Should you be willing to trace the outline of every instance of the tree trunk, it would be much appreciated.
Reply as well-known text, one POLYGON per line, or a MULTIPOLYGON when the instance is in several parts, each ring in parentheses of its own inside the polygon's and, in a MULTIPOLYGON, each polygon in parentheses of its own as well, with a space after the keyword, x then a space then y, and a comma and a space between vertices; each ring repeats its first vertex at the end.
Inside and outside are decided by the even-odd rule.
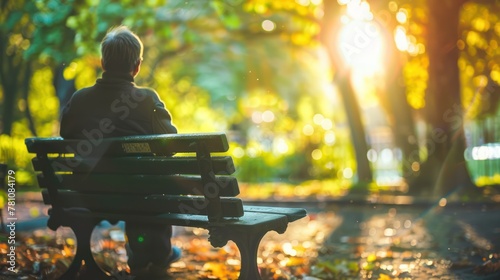
POLYGON ((388 73, 392 72, 394 75, 386 77, 386 90, 388 106, 387 110, 392 131, 394 136, 394 140, 396 147, 400 148, 402 153, 402 176, 407 180, 413 178, 414 174, 412 170, 412 163, 420 161, 419 149, 413 117, 413 110, 408 103, 406 97, 406 90, 405 90, 401 68, 397 66, 397 62, 391 61, 388 67, 388 73))
POLYGON ((24 79, 22 93, 23 91, 23 97, 26 103, 25 114, 26 117, 28 121, 28 125, 30 130, 32 134, 32 136, 37 136, 36 128, 29 104, 29 99, 30 83, 32 76, 32 65, 28 62, 24 72, 24 79))
POLYGON ((427 28, 427 48, 429 60, 429 77, 426 98, 425 117, 428 125, 426 142, 428 155, 427 161, 422 164, 420 176, 413 182, 412 190, 418 188, 419 192, 439 196, 449 193, 455 188, 472 185, 468 176, 463 155, 465 144, 463 129, 463 115, 460 94, 460 85, 458 63, 459 52, 456 46, 459 36, 458 30, 460 9, 462 5, 461 1, 447 0, 442 1, 428 0, 427 4, 429 9, 429 20, 427 28))
POLYGON ((76 90, 75 85, 75 80, 66 80, 63 75, 65 66, 62 64, 54 68, 53 73, 54 73, 53 78, 53 87, 54 85, 56 95, 58 98, 60 106, 59 107, 59 114, 61 116, 62 110, 73 94, 76 90))
POLYGON ((2 112, 1 134, 5 134, 10 135, 12 129, 12 125, 14 118, 15 99, 15 95, 17 91, 15 81, 14 83, 6 81, 2 83, 2 88, 4 95, 4 97, 2 109, 3 113, 2 112))
POLYGON ((320 34, 322 42, 329 56, 330 63, 335 69, 335 76, 333 80, 338 86, 346 112, 352 140, 355 152, 355 156, 357 164, 357 168, 358 186, 367 187, 367 184, 371 182, 373 178, 369 162, 367 157, 368 147, 366 135, 361 116, 359 104, 352 86, 350 83, 350 73, 342 63, 338 53, 336 44, 338 44, 337 36, 339 31, 340 17, 340 7, 336 0, 324 0, 324 15, 320 34))
MULTIPOLYGON (((407 101, 405 84, 403 74, 403 61, 402 54, 397 50, 393 36, 393 32, 398 24, 393 18, 382 14, 378 20, 383 26, 384 41, 386 42, 385 57, 386 66, 385 85, 379 96, 380 102, 383 106, 388 117, 388 121, 394 136, 394 140, 396 147, 400 148, 402 153, 402 175, 407 181, 414 177, 414 173, 411 166, 415 162, 420 162, 419 149, 416 133, 414 118, 414 111, 407 101)), ((379 6, 376 10, 383 9, 379 6)), ((377 5, 381 6, 380 0, 377 5)), ((373 0, 370 4, 374 5, 373 0)))
POLYGON ((18 95, 24 81, 21 76, 24 72, 25 63, 19 51, 15 49, 14 51, 7 51, 10 45, 9 39, 11 34, 10 30, 1 28, 0 33, 0 81, 3 92, 3 101, 1 109, 2 110, 0 124, 0 133, 10 135, 11 133, 13 123, 17 118, 18 108, 17 99, 18 95))
POLYGON ((20 66, 13 63, 13 57, 5 56, 6 61, 0 61, 2 66, 0 73, 2 84, 3 96, 4 98, 2 106, 1 132, 0 133, 10 135, 12 129, 12 125, 15 119, 16 108, 17 106, 16 101, 16 97, 18 93, 18 77, 20 66))
POLYGON ((367 184, 371 182, 373 178, 371 168, 368 161, 367 154, 369 149, 365 131, 361 116, 359 104, 356 95, 349 78, 350 77, 349 72, 343 72, 336 75, 334 82, 338 85, 346 113, 351 133, 351 138, 355 151, 355 155, 357 166, 357 170, 358 182, 361 188, 367 187, 367 184))

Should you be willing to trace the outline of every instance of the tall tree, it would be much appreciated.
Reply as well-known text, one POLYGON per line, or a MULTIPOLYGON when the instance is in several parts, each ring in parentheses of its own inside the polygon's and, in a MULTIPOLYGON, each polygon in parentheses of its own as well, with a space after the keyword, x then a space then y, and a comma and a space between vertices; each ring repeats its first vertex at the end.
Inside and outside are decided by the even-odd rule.
POLYGON ((394 32, 399 24, 396 18, 388 9, 388 5, 387 1, 369 0, 370 6, 374 14, 374 19, 380 27, 382 36, 385 43, 384 57, 385 67, 385 77, 384 84, 378 95, 380 103, 384 109, 394 138, 394 145, 400 149, 402 153, 401 157, 403 161, 402 172, 404 179, 409 180, 413 179, 412 162, 419 162, 418 142, 415 125, 415 114, 414 110, 407 101, 406 90, 407 90, 403 73, 406 60, 405 55, 398 50, 394 38, 394 32))
POLYGON ((459 51, 456 46, 459 39, 459 19, 460 11, 463 1, 448 0, 440 2, 430 0, 426 1, 428 6, 427 51, 429 59, 429 77, 427 91, 425 96, 426 100, 425 115, 428 126, 427 137, 427 144, 428 160, 423 164, 416 188, 433 187, 433 191, 438 194, 443 194, 457 183, 453 178, 457 174, 467 174, 464 163, 463 154, 465 143, 461 120, 463 116, 460 93, 460 84, 458 64, 459 51), (451 118, 444 113, 453 110, 455 117, 451 118), (456 166, 457 162, 462 164, 456 166), (459 167, 461 172, 457 173, 459 167))
POLYGON ((357 174, 360 186, 366 185, 372 181, 373 177, 367 156, 369 148, 365 131, 365 127, 362 121, 359 104, 354 90, 350 82, 350 73, 347 66, 343 65, 337 45, 340 25, 341 10, 337 1, 327 0, 324 3, 324 10, 323 21, 321 27, 321 40, 329 54, 330 64, 335 68, 332 82, 338 85, 340 94, 345 108, 350 129, 351 137, 354 148, 357 167, 357 174))
POLYGON ((429 62, 427 90, 425 96, 426 106, 424 111, 426 121, 428 125, 427 136, 427 146, 428 158, 422 165, 420 175, 414 183, 414 190, 421 189, 426 192, 436 195, 443 195, 459 188, 466 187, 466 191, 474 191, 473 184, 469 175, 464 157, 464 152, 466 145, 464 134, 464 120, 473 117, 477 118, 490 114, 496 110, 498 102, 498 95, 495 89, 499 79, 493 80, 494 70, 498 65, 494 57, 499 55, 494 46, 499 37, 490 26, 490 21, 496 17, 496 13, 500 8, 500 1, 457 1, 450 0, 437 2, 429 0, 426 2, 428 10, 428 22, 426 28, 426 42, 429 62), (490 18, 483 13, 486 10, 492 10, 490 18), (471 3, 473 8, 464 9, 465 3, 471 3), (474 3, 480 3, 487 6, 479 9, 474 3))
MULTIPOLYGON (((0 26, 0 81, 3 93, 2 116, 0 127, 0 133, 7 134, 11 134, 12 126, 15 119, 21 116, 22 111, 29 114, 25 103, 21 104, 18 103, 19 98, 26 95, 25 93, 29 91, 29 76, 31 72, 31 64, 23 59, 23 52, 29 47, 31 34, 34 27, 30 15, 34 8, 34 4, 30 1, 11 1, 5 0, 0 2, 1 7, 0 12, 0 21, 4 23, 0 26)), ((29 126, 33 129, 33 124, 29 126)))

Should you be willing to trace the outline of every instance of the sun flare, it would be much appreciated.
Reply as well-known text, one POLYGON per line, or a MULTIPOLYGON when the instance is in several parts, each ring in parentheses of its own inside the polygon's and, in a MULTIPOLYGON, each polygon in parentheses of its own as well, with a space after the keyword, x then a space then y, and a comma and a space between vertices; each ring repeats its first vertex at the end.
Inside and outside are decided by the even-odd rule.
POLYGON ((361 72, 368 76, 372 75, 383 70, 383 62, 384 40, 382 32, 379 26, 373 20, 373 15, 370 11, 369 3, 358 0, 352 0, 347 3, 346 15, 342 16, 341 21, 342 25, 338 39, 338 48, 345 64, 350 67, 353 71, 361 72))

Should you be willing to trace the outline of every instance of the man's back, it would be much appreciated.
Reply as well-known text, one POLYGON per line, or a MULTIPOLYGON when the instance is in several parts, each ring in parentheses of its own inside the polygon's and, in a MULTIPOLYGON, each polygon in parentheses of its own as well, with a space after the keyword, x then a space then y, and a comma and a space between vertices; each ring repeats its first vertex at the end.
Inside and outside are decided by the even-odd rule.
POLYGON ((169 133, 176 133, 177 129, 171 124, 171 117, 156 93, 152 89, 137 87, 133 82, 133 77, 126 74, 109 73, 105 72, 102 79, 98 79, 94 86, 77 91, 64 109, 61 121, 61 136, 65 138, 95 138, 98 134, 105 138, 122 136, 169 133))

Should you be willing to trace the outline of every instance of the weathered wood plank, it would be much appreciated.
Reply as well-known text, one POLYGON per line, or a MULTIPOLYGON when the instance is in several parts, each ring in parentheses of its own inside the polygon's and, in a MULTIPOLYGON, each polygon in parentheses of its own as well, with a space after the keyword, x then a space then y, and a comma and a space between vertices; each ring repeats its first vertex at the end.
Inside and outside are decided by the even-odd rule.
MULTIPOLYGON (((196 157, 173 157, 147 156, 139 157, 132 156, 128 157, 108 158, 91 158, 59 157, 49 158, 48 161, 55 172, 91 173, 132 174, 137 174, 152 175, 157 174, 161 175, 176 174, 199 174, 200 172, 196 157)), ((235 173, 235 168, 232 158, 228 156, 211 157, 214 174, 225 175, 229 175, 235 173)), ((42 171, 43 167, 42 162, 36 157, 32 159, 33 166, 35 171, 42 171)))
MULTIPOLYGON (((116 175, 98 174, 94 175, 76 174, 61 174, 55 177, 58 179, 57 185, 62 190, 68 190, 79 191, 83 193, 97 193, 148 194, 190 195, 202 195, 206 190, 210 195, 229 196, 237 196, 239 193, 239 186, 236 178, 229 176, 216 176, 215 179, 218 183, 218 187, 213 184, 207 186, 203 184, 201 176, 187 175, 116 175)), ((55 184, 41 174, 40 173, 37 177, 40 188, 47 188, 55 184)))
POLYGON ((177 213, 161 214, 144 216, 144 215, 103 212, 96 211, 91 213, 85 213, 78 210, 71 214, 73 216, 89 216, 105 220, 118 221, 124 221, 143 222, 157 224, 168 224, 180 226, 184 226, 204 228, 215 228, 219 227, 225 231, 238 230, 246 233, 251 232, 259 232, 263 230, 269 231, 273 230, 280 231, 287 225, 288 221, 286 215, 251 212, 245 212, 241 217, 235 218, 227 217, 218 222, 210 222, 206 216, 200 215, 196 215, 177 213))
POLYGON ((243 209, 245 213, 248 212, 264 213, 273 214, 286 215, 289 222, 292 222, 307 216, 307 212, 305 209, 299 208, 294 208, 274 207, 258 206, 244 205, 243 209))
MULTIPOLYGON (((73 208, 83 208, 98 212, 106 212, 120 214, 124 217, 132 214, 143 215, 156 215, 164 213, 171 213, 194 215, 207 215, 207 202, 203 196, 150 195, 98 194, 91 194, 68 191, 60 191, 58 194, 60 199, 59 203, 60 207, 73 208)), ((224 197, 220 199, 223 217, 239 217, 243 215, 243 210, 242 201, 237 198, 228 198, 224 197)), ((49 205, 53 203, 46 190, 42 190, 42 194, 45 204, 49 205)))
POLYGON ((131 136, 116 138, 90 139, 64 139, 59 137, 49 138, 28 138, 24 141, 30 153, 50 153, 77 154, 85 157, 93 155, 120 156, 143 154, 153 154, 168 155, 173 153, 196 152, 197 148, 196 144, 202 142, 206 147, 209 152, 226 152, 229 147, 225 133, 195 133, 191 134, 171 134, 151 135, 131 136))

